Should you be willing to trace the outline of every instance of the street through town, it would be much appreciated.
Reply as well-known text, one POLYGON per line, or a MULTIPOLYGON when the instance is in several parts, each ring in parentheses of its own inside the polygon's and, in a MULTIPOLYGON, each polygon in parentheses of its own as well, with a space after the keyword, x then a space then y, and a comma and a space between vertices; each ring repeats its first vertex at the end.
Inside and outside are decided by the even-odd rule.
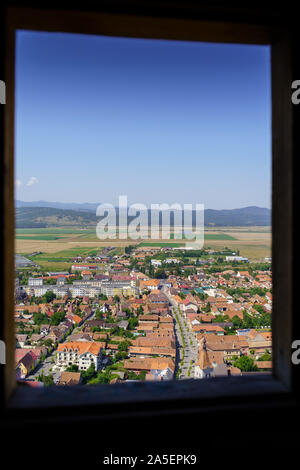
POLYGON ((175 372, 180 371, 177 377, 180 379, 194 378, 194 369, 198 356, 198 347, 196 338, 189 326, 183 314, 167 291, 164 289, 163 291, 168 298, 171 305, 171 313, 175 321, 176 349, 176 367, 175 372))

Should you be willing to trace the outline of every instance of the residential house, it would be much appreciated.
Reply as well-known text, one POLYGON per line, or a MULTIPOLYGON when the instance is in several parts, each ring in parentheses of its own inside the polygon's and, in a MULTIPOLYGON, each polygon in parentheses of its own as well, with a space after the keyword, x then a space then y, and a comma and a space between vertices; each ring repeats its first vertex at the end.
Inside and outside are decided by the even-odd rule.
POLYGON ((71 342, 59 344, 57 352, 56 362, 58 366, 63 366, 67 367, 73 364, 78 365, 79 370, 86 370, 93 363, 95 367, 95 371, 99 369, 101 364, 101 348, 100 344, 96 342, 79 341, 77 342, 71 342))
POLYGON ((78 385, 81 381, 81 374, 78 372, 69 372, 63 371, 65 372, 62 372, 58 382, 57 385, 62 386, 69 385, 67 386, 74 385, 78 385))
POLYGON ((16 347, 19 348, 24 348, 24 346, 28 344, 28 335, 24 334, 16 334, 16 347))
POLYGON ((152 371, 162 371, 168 368, 172 371, 172 378, 173 378, 175 367, 175 363, 173 359, 168 357, 169 358, 161 357, 156 358, 147 358, 143 359, 137 358, 132 358, 124 361, 124 366, 128 371, 132 371, 136 373, 140 373, 142 371, 146 371, 150 374, 152 369, 152 371))

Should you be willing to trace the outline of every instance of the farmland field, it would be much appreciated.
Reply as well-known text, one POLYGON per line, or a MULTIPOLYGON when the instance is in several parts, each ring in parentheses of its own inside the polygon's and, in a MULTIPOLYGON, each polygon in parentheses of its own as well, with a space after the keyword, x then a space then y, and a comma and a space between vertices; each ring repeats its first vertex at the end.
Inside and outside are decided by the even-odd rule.
POLYGON ((210 233, 205 233, 205 240, 237 240, 236 238, 231 235, 223 233, 214 234, 210 233))
MULTIPOLYGON (((231 235, 224 233, 211 233, 205 232, 205 239, 208 240, 236 240, 236 238, 231 235)), ((175 237, 174 233, 171 233, 170 235, 170 239, 175 241, 175 237)), ((182 239, 184 240, 187 239, 183 233, 182 239)))
POLYGON ((61 228, 16 228, 15 231, 17 235, 20 234, 24 235, 37 234, 77 234, 75 233, 81 234, 87 232, 91 233, 89 232, 95 233, 95 229, 91 229, 61 228))
POLYGON ((53 235, 52 235, 48 234, 50 235, 35 235, 31 236, 21 235, 16 235, 16 240, 56 240, 64 237, 53 235))
POLYGON ((171 242, 173 241, 167 242, 162 242, 164 241, 158 242, 147 242, 145 241, 139 244, 140 247, 149 247, 153 246, 154 247, 173 247, 173 248, 177 247, 181 247, 185 246, 185 243, 183 242, 171 242))
MULTIPOLYGON (((115 246, 121 253, 126 245, 140 244, 140 246, 184 246, 185 241, 174 240, 174 234, 171 233, 171 240, 153 239, 148 240, 113 239, 99 240, 96 236, 95 227, 88 227, 84 229, 65 227, 55 227, 53 228, 44 228, 16 229, 15 248, 16 253, 20 253, 26 255, 36 252, 42 252, 35 261, 50 269, 58 269, 57 264, 63 269, 63 265, 70 265, 69 259, 79 254, 86 255, 96 253, 106 246, 115 246)), ((218 250, 222 250, 226 247, 236 251, 239 250, 240 255, 247 257, 251 260, 258 260, 271 255, 271 234, 270 227, 213 227, 205 229, 205 240, 204 247, 218 250)))

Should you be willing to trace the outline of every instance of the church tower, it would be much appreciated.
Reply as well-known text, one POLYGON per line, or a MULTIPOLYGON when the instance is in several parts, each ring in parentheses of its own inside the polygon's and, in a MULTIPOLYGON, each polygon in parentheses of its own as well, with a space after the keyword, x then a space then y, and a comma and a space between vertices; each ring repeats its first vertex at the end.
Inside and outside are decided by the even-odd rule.
POLYGON ((203 336, 200 341, 198 356, 198 360, 195 366, 195 378, 207 378, 212 377, 212 376, 214 369, 212 364, 209 358, 208 353, 206 347, 206 340, 204 336, 203 336))

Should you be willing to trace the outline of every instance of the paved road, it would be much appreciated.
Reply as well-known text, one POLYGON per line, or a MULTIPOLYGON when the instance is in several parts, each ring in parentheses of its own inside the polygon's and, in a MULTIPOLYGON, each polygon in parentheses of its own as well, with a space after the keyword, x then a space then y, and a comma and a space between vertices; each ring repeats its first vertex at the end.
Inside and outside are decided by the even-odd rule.
MULTIPOLYGON (((33 380, 37 380, 38 376, 43 372, 45 376, 46 376, 52 373, 55 384, 59 379, 61 374, 61 371, 55 367, 55 357, 56 350, 54 350, 44 361, 40 362, 40 363, 32 373, 28 375, 27 379, 33 380), (54 361, 52 361, 52 357, 53 359, 54 361)), ((82 325, 81 325, 77 327, 72 331, 72 335, 78 333, 82 325)), ((86 321, 89 320, 93 319, 95 316, 95 310, 94 308, 92 314, 88 317, 86 321)), ((63 343, 68 341, 68 337, 62 342, 63 343)))
POLYGON ((54 361, 55 361, 55 354, 56 350, 54 350, 51 355, 48 356, 45 360, 40 362, 40 363, 31 374, 28 375, 27 380, 37 380, 39 375, 41 375, 42 371, 45 376, 52 374, 53 376, 54 382, 55 382, 59 379, 61 372, 57 370, 55 370, 54 365, 55 367, 55 362, 52 362, 52 357, 54 361))
POLYGON ((172 315, 175 320, 176 347, 177 351, 176 356, 176 365, 175 374, 180 367, 181 372, 179 376, 180 379, 193 378, 194 376, 194 367, 198 357, 198 349, 197 342, 195 336, 189 327, 188 324, 183 315, 170 295, 164 290, 164 292, 167 296, 171 304, 171 311, 172 315), (181 362, 183 355, 184 350, 184 359, 182 367, 181 362), (181 325, 182 333, 181 333, 179 325, 181 325), (190 369, 190 375, 187 374, 190 369), (183 343, 182 335, 183 335, 184 341, 183 343), (175 314, 175 313, 177 314, 177 319, 175 314))

